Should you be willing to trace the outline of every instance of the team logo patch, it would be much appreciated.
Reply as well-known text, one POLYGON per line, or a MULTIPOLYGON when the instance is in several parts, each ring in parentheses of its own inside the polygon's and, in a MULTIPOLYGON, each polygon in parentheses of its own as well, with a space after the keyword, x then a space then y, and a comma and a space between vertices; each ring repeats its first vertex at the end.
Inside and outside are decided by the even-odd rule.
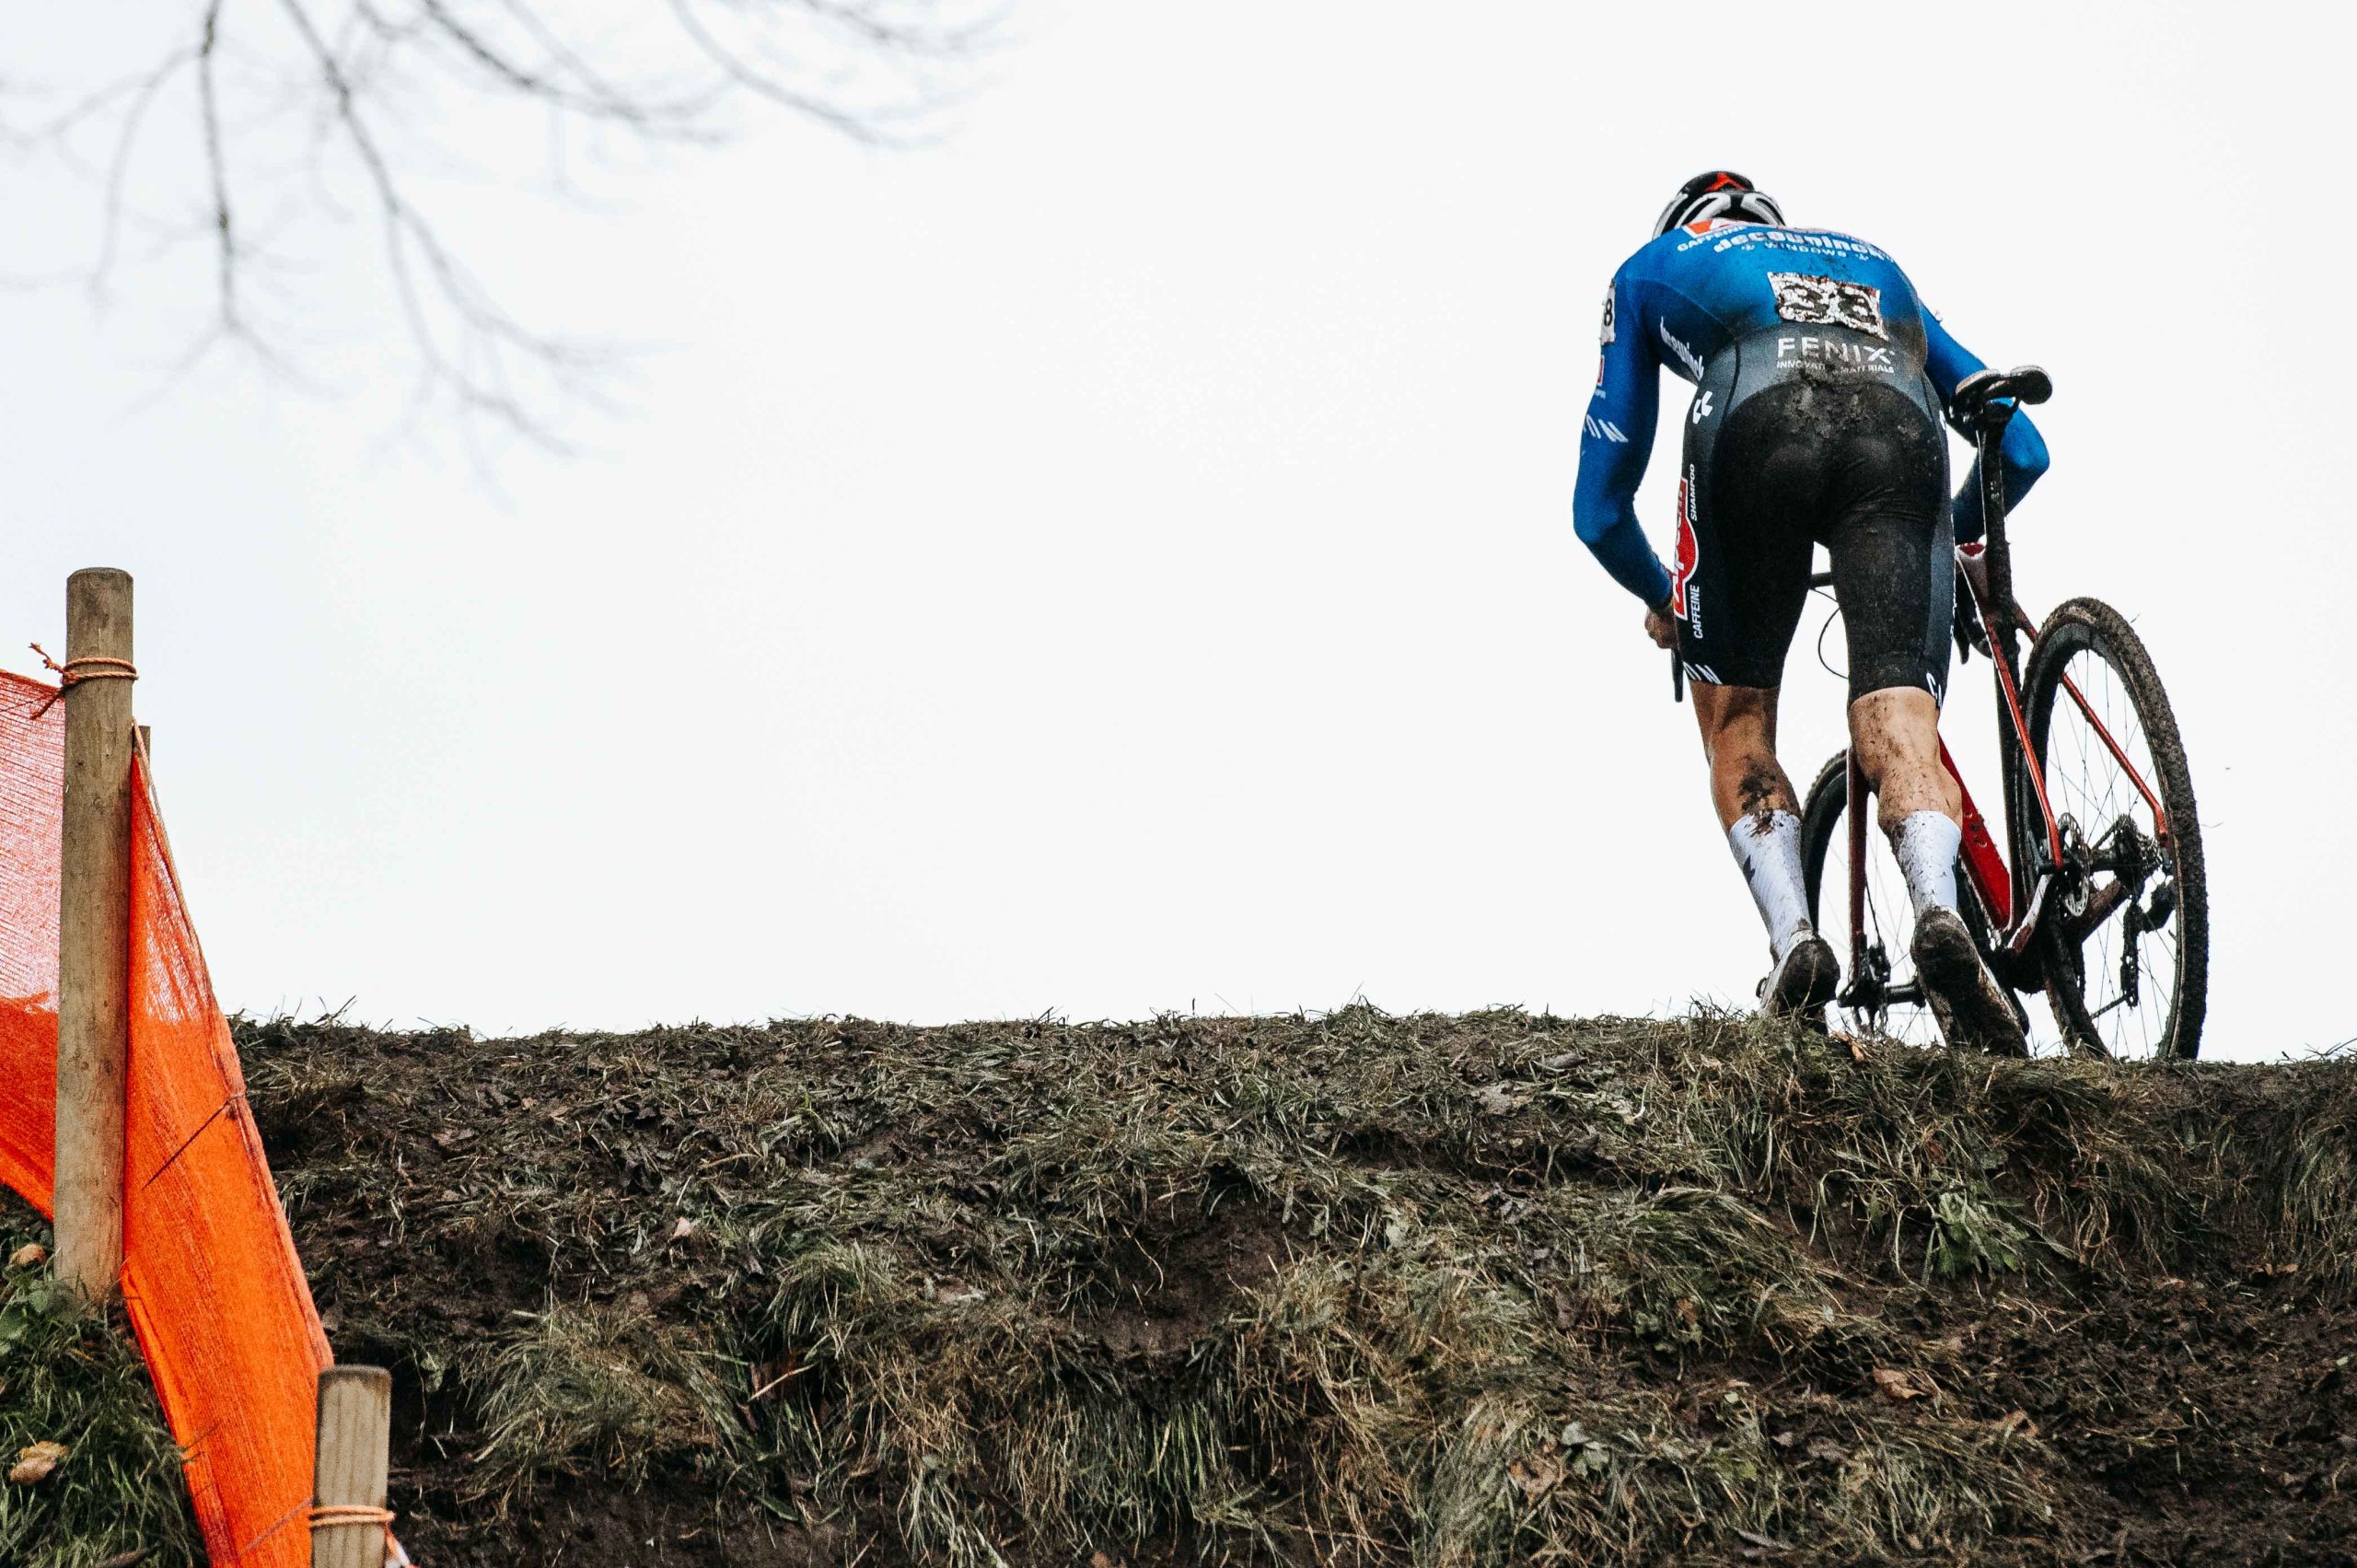
MULTIPOLYGON (((1682 621, 1689 619, 1689 585, 1699 563, 1699 543, 1694 526, 1696 475, 1691 464, 1678 482, 1677 511, 1678 533, 1672 598, 1672 618, 1682 621)), ((1700 606, 1698 602, 1691 607, 1698 637, 1700 606)))
POLYGON ((1805 325, 1837 326, 1879 337, 1888 337, 1881 310, 1879 288, 1850 281, 1800 273, 1769 273, 1769 281, 1774 292, 1779 317, 1789 322, 1805 325))

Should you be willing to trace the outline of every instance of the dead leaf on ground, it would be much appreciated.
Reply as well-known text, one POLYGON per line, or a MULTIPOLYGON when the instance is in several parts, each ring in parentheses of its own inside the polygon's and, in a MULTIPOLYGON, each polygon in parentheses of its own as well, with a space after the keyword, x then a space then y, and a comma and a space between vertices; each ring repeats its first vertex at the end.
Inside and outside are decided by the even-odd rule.
POLYGON ((1476 1102, 1486 1114, 1492 1116, 1504 1116, 1520 1109, 1527 1103, 1527 1097, 1515 1094, 1511 1085, 1502 1082, 1486 1086, 1475 1094, 1476 1102))
POLYGON ((1887 1397, 1899 1401, 1923 1397, 1927 1390, 1918 1385, 1909 1373, 1896 1369, 1878 1367, 1872 1369, 1871 1376, 1879 1391, 1887 1397))
POLYGON ((1117 1561, 1100 1550, 1093 1551, 1089 1561, 1088 1568, 1120 1568, 1117 1561))
POLYGON ((1562 1483, 1565 1471, 1562 1460, 1555 1454, 1544 1452, 1517 1459, 1510 1464, 1508 1471, 1510 1479, 1527 1498, 1537 1499, 1562 1483))
POLYGON ((1805 1451, 1807 1458, 1837 1465, 1847 1461, 1851 1456, 1850 1451, 1838 1443, 1827 1438, 1817 1438, 1809 1443, 1805 1451))
POLYGON ((669 1235, 668 1240, 675 1241, 684 1239, 692 1235, 695 1229, 695 1222, 688 1217, 682 1216, 678 1218, 669 1235))
POLYGON ((67 1457, 69 1450, 64 1445, 42 1440, 22 1448, 16 1463, 9 1471, 8 1480, 17 1484, 35 1484, 48 1478, 67 1457))
POLYGON ((435 1133, 432 1140, 437 1146, 447 1151, 457 1149, 473 1139, 476 1134, 472 1130, 447 1128, 435 1133))
POLYGON ((8 1267, 15 1269, 31 1268, 42 1263, 47 1258, 46 1249, 39 1242, 29 1242, 13 1252, 8 1259, 8 1267))
POLYGON ((143 1546, 127 1551, 103 1560, 97 1564, 97 1568, 136 1568, 140 1564, 146 1562, 154 1554, 157 1549, 152 1546, 143 1546))
POLYGON ((2002 1435, 2018 1434, 2026 1438, 2034 1439, 2039 1435, 2039 1428, 2025 1410, 2016 1408, 1995 1423, 2002 1435))

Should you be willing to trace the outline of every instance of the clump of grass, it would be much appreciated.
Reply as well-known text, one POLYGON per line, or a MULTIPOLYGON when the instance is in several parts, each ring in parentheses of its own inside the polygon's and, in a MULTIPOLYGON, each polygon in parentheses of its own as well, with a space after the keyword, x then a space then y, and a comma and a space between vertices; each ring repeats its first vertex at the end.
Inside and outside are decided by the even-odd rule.
POLYGON ((2036 1232, 2018 1218, 2019 1204, 1991 1193, 1985 1182, 1960 1182, 1943 1191, 1932 1203, 1924 1262, 1931 1272, 1944 1276, 1973 1272, 1991 1274, 2017 1272, 2024 1267, 2026 1251, 2032 1246, 2036 1232))
POLYGON ((1725 1353, 1762 1340, 1784 1350, 1817 1337, 1844 1318, 1829 1286, 1832 1276, 1822 1261, 1808 1255, 1795 1234, 1725 1191, 1673 1186, 1654 1191, 1586 1196, 1572 1203, 1567 1234, 1585 1272, 1565 1282, 1613 1321, 1643 1342, 1663 1351, 1725 1353))
POLYGON ((1833 1493, 1824 1510, 1835 1539, 1852 1559, 1873 1560, 1877 1552, 1946 1555, 2053 1521, 2054 1504, 2043 1452, 2033 1440, 2015 1437, 1997 1424, 1931 1413, 1907 1421, 1878 1420, 1860 1432, 1856 1447, 1840 1464, 1833 1493))
MULTIPOLYGON (((2337 1092, 2325 1096, 2294 1121, 2281 1142, 2279 1197, 2271 1228, 2280 1236, 2281 1262, 2305 1270, 2315 1279, 2344 1295, 2357 1292, 2357 1092, 2336 1083, 2337 1092)), ((2344 1062, 2315 1064, 2294 1070, 2318 1077, 2348 1064, 2344 1062)))
POLYGON ((715 1356, 696 1345, 680 1330, 627 1308, 591 1305, 550 1307, 478 1353, 465 1376, 474 1389, 484 1433, 472 1481, 481 1496, 505 1500, 522 1477, 596 1475, 634 1488, 657 1468, 710 1466, 735 1456, 744 1446, 745 1430, 715 1356))
MULTIPOLYGON (((198 1568, 204 1561, 180 1468, 180 1455, 166 1429, 144 1369, 122 1327, 70 1301, 45 1262, 0 1270, 0 1476, 15 1464, 21 1451, 38 1443, 63 1444, 68 1452, 47 1478, 29 1484, 0 1480, 0 1562, 31 1568, 93 1568, 124 1553, 145 1551, 142 1568, 198 1568)), ((0 1260, 29 1244, 49 1245, 49 1229, 12 1198, 0 1198, 0 1260)))
POLYGON ((1031 1534, 1075 1550, 1087 1539, 1132 1539, 1203 1518, 1233 1522, 1248 1517, 1248 1487, 1230 1463, 1227 1426, 1206 1397, 1206 1380, 1181 1366, 1167 1380, 1140 1388, 1037 1294, 1001 1274, 981 1280, 920 1275, 898 1250, 862 1243, 821 1242, 786 1261, 759 1328, 762 1343, 791 1350, 785 1395, 765 1406, 779 1457, 816 1496, 842 1505, 880 1465, 910 1479, 894 1506, 909 1547, 929 1562, 996 1563, 1010 1538, 1031 1534))

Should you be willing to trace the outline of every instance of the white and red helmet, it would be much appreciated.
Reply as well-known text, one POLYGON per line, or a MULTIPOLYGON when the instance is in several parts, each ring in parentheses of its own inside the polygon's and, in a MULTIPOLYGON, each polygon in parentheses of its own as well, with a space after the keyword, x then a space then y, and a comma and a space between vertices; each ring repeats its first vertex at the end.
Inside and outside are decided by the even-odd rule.
POLYGON ((1686 181, 1661 214, 1654 231, 1655 238, 1687 225, 1721 217, 1780 226, 1785 221, 1778 204, 1744 176, 1728 170, 1709 170, 1686 181))

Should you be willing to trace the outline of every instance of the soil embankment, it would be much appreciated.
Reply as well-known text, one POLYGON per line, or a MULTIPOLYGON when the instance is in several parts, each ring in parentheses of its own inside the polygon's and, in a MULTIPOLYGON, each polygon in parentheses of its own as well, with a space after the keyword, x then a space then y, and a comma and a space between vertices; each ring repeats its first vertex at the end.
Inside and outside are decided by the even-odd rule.
POLYGON ((912 1028, 841 1021, 495 1040, 277 1023, 239 1027, 258 1119, 340 1356, 396 1368, 395 1504, 426 1568, 831 1563, 1507 1562, 2357 1563, 2357 1062, 2160 1070, 1980 1059, 1818 1039, 1743 1020, 1570 1021, 1505 1011, 1449 1019, 1350 1009, 1327 1017, 912 1028))

